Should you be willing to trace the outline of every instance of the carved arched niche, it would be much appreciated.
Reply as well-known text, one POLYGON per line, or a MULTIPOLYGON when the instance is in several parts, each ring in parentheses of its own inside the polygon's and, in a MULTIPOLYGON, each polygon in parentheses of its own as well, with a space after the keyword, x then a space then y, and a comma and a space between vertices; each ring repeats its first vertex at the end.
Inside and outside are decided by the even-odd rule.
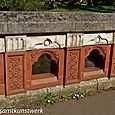
POLYGON ((81 57, 81 61, 82 59, 81 64, 83 66, 80 66, 81 70, 81 79, 84 80, 93 79, 95 78, 108 76, 109 65, 110 51, 110 46, 108 45, 98 45, 96 46, 86 46, 82 48, 81 55, 82 53, 81 57))
POLYGON ((56 76, 58 75, 58 64, 56 60, 51 57, 52 56, 46 53, 45 53, 41 55, 38 59, 32 66, 32 75, 42 74, 46 73, 50 73, 56 76))
POLYGON ((58 59, 55 54, 52 53, 54 52, 50 52, 44 51, 45 52, 41 52, 40 54, 37 52, 36 53, 34 52, 35 53, 33 57, 34 57, 33 63, 32 66, 32 76, 35 77, 33 76, 40 78, 55 76, 56 78, 58 75, 58 59), (38 53, 39 55, 37 55, 38 53))
POLYGON ((85 56, 85 68, 91 67, 95 68, 93 67, 98 68, 99 68, 103 70, 104 70, 105 62, 106 54, 102 51, 104 50, 100 50, 98 47, 98 49, 94 49, 87 53, 89 54, 85 56))
POLYGON ((63 83, 64 61, 64 49, 50 48, 48 49, 43 49, 28 51, 26 54, 26 65, 25 70, 26 68, 25 78, 26 82, 25 86, 27 90, 31 89, 35 89, 49 87, 59 85, 63 83))

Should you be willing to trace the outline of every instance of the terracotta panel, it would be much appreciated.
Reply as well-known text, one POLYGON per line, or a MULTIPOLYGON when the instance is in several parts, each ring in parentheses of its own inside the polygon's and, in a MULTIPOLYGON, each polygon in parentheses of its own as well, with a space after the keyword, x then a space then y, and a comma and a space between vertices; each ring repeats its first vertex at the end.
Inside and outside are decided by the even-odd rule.
POLYGON ((66 71, 65 84, 70 84, 74 83, 79 82, 79 71, 80 73, 79 69, 80 57, 80 50, 76 48, 69 48, 67 49, 66 62, 66 71))
POLYGON ((6 65, 6 94, 8 95, 17 93, 21 93, 24 92, 24 63, 25 65, 24 60, 25 62, 24 57, 24 53, 20 52, 18 53, 8 53, 5 55, 6 65))
POLYGON ((110 77, 115 77, 115 45, 112 45, 111 56, 110 69, 110 77))
MULTIPOLYGON (((109 68, 110 58, 110 53, 111 45, 98 45, 96 46, 86 46, 81 48, 81 54, 80 59, 81 57, 80 66, 80 79, 83 80, 88 80, 97 78, 102 77, 108 77, 109 68), (85 68, 85 59, 88 55, 89 57, 90 52, 94 50, 97 49, 102 56, 105 57, 105 62, 104 60, 105 65, 104 63, 104 67, 105 68, 101 69, 94 67, 85 68)), ((102 62, 97 62, 100 63, 102 62)))
MULTIPOLYGON (((26 64, 26 88, 27 90, 31 89, 35 89, 47 87, 54 86, 58 85, 63 84, 63 80, 64 68, 64 50, 62 49, 41 49, 39 50, 35 50, 26 52, 26 60, 28 60, 28 62, 26 64), (32 66, 39 58, 42 54, 48 54, 51 58, 51 60, 54 60, 58 65, 58 71, 57 76, 56 76, 52 74, 44 73, 46 74, 40 74, 32 75, 32 66)), ((55 72, 55 68, 53 68, 54 70, 55 72)))

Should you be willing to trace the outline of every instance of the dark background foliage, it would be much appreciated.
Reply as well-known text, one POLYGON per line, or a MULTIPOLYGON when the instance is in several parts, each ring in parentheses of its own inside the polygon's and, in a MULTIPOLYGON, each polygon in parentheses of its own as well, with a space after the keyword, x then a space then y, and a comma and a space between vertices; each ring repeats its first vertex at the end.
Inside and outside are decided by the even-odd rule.
MULTIPOLYGON (((87 9, 90 7, 94 7, 95 8, 96 6, 97 10, 99 5, 99 9, 100 11, 100 6, 111 6, 113 10, 115 7, 115 0, 0 0, 0 10, 3 11, 48 11, 53 9, 61 9, 59 8, 63 9, 62 8, 66 10, 67 8, 67 11, 73 9, 77 9, 84 10, 84 8, 87 9)), ((58 10, 60 11, 62 10, 58 10)))

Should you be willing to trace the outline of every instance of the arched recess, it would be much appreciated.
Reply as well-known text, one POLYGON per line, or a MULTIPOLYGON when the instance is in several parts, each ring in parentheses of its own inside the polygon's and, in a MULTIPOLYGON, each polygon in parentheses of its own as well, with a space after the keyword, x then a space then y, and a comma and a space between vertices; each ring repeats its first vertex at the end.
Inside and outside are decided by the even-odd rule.
POLYGON ((47 74, 51 74, 55 76, 58 76, 58 60, 56 60, 54 56, 50 55, 50 53, 42 53, 38 58, 38 60, 33 63, 32 68, 32 75, 47 74))
POLYGON ((94 49, 88 53, 87 57, 85 57, 85 68, 90 67, 94 67, 99 68, 103 70, 104 70, 105 63, 106 55, 105 56, 104 52, 102 52, 98 49, 94 49))
POLYGON ((111 46, 107 45, 97 45, 95 46, 86 46, 82 48, 81 53, 81 61, 80 66, 81 64, 80 69, 80 76, 81 80, 89 80, 91 79, 103 77, 107 77, 108 75, 109 66, 110 50, 111 46))
POLYGON ((35 89, 49 87, 58 85, 63 84, 63 75, 64 69, 63 71, 64 67, 64 49, 55 49, 51 48, 49 49, 42 49, 30 51, 27 52, 26 57, 26 65, 25 70, 26 68, 25 78, 26 82, 25 86, 27 90, 31 89, 35 89))
POLYGON ((101 47, 97 46, 90 46, 92 47, 87 47, 85 50, 85 57, 89 56, 90 53, 94 50, 98 50, 99 54, 103 56, 103 57, 106 56, 106 48, 101 47))

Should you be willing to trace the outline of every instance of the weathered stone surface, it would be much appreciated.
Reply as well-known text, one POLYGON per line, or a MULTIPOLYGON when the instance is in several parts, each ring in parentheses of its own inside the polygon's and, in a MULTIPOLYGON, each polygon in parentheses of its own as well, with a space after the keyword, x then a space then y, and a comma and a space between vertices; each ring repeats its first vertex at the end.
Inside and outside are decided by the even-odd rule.
POLYGON ((27 40, 27 45, 26 50, 40 49, 49 48, 61 48, 65 47, 65 43, 66 35, 54 35, 50 36, 40 36, 28 37, 27 40))
MULTIPOLYGON (((37 49, 52 48, 63 48, 65 47, 66 35, 60 35, 44 36, 34 36, 28 37, 25 35, 21 35, 23 36, 5 36, 6 42, 6 52, 22 51, 37 49)), ((4 38, 1 38, 0 41, 0 52, 4 52, 5 48, 4 42, 4 38)))
POLYGON ((80 33, 68 33, 67 36, 67 47, 73 47, 82 46, 91 45, 106 44, 113 44, 113 33, 92 33, 88 34, 80 33))
POLYGON ((101 78, 97 80, 97 87, 99 91, 106 90, 112 87, 115 87, 115 78, 109 78, 111 79, 105 78, 101 78))
POLYGON ((4 38, 0 38, 0 52, 5 52, 5 45, 4 38))
POLYGON ((115 13, 74 13, 76 12, 61 13, 51 12, 53 13, 43 12, 8 12, 2 11, 4 12, 0 12, 0 25, 2 25, 0 29, 0 34, 22 34, 26 33, 30 34, 35 33, 54 32, 80 32, 85 31, 83 32, 94 31, 110 31, 115 30, 115 13))
POLYGON ((81 91, 85 91, 90 90, 96 91, 97 89, 97 81, 98 80, 94 79, 89 81, 84 81, 80 82, 80 87, 81 91))
POLYGON ((6 41, 6 52, 19 51, 25 51, 26 50, 26 46, 27 44, 26 43, 27 39, 26 35, 24 36, 7 36, 5 37, 6 41))

